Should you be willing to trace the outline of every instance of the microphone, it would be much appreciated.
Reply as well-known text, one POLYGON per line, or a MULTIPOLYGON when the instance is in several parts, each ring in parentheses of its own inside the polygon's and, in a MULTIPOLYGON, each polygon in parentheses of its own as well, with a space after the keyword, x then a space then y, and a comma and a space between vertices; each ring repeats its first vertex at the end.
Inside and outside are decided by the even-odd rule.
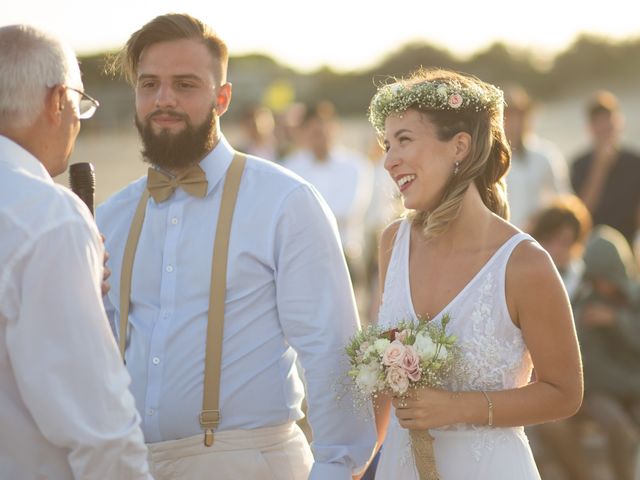
POLYGON ((71 189, 88 207, 92 215, 94 215, 95 174, 94 168, 92 164, 88 162, 81 162, 70 165, 69 170, 69 181, 71 189))

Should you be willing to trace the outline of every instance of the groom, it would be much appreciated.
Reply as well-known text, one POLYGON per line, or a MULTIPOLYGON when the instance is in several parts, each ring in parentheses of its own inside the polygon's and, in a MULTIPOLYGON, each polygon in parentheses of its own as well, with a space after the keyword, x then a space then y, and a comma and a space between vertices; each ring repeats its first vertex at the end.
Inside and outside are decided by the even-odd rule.
POLYGON ((363 467, 372 452, 376 435, 369 412, 354 414, 350 398, 337 399, 335 386, 344 375, 344 345, 359 327, 354 299, 333 215, 314 189, 293 174, 267 161, 237 154, 220 131, 219 120, 229 106, 233 86, 226 80, 227 46, 207 26, 189 15, 168 14, 155 18, 131 36, 120 58, 122 69, 135 88, 137 126, 142 140, 144 160, 151 164, 150 173, 113 196, 98 209, 97 220, 111 256, 112 287, 104 302, 125 358, 150 455, 151 470, 156 479, 209 478, 349 479, 363 467), (295 421, 303 417, 301 403, 305 391, 295 366, 298 357, 307 383, 309 420, 314 436, 311 450, 295 421), (223 222, 228 216, 220 205, 235 201, 229 228, 223 222), (218 236, 228 236, 228 257, 218 246, 218 236), (216 303, 216 278, 222 278, 222 300, 216 303), (226 268, 226 273, 212 270, 212 256, 226 268), (207 316, 218 307, 223 318, 210 321, 207 316), (237 198, 232 194, 234 175, 239 179, 237 198), (218 348, 220 361, 208 363, 218 348), (220 327, 221 336, 210 334, 220 327))

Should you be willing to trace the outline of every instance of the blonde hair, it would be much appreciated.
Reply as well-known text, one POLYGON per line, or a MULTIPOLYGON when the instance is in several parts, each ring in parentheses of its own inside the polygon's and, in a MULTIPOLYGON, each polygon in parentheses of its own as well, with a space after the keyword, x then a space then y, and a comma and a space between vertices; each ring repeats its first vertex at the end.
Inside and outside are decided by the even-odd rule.
MULTIPOLYGON (((431 105, 413 104, 407 107, 422 113, 435 125, 438 138, 444 142, 461 132, 467 132, 471 137, 471 146, 467 158, 460 163, 448 183, 438 206, 432 211, 412 211, 407 214, 414 224, 421 225, 426 238, 432 238, 444 232, 460 213, 464 194, 472 183, 476 186, 483 202, 491 211, 505 219, 509 218, 509 209, 507 201, 505 176, 510 166, 511 152, 506 139, 503 126, 503 114, 504 102, 501 96, 495 96, 495 100, 485 103, 481 109, 472 104, 467 108, 447 109, 435 108, 431 105)), ((469 75, 446 70, 430 70, 420 69, 407 79, 397 82, 409 90, 413 85, 428 82, 446 86, 455 85, 465 91, 476 92, 495 92, 495 87, 469 75)))

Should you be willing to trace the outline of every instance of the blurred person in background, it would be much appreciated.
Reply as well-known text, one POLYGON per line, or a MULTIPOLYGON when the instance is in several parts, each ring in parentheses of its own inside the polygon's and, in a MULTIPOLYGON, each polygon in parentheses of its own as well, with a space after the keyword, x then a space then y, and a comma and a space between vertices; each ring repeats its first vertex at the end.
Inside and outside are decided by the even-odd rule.
MULTIPOLYGON (((369 411, 355 415, 335 399, 335 377, 346 374, 345 344, 360 326, 334 216, 312 186, 271 161, 239 155, 222 134, 220 120, 231 102, 232 86, 227 80, 228 50, 223 40, 198 19, 181 13, 158 16, 132 34, 122 52, 120 66, 135 89, 136 123, 142 140, 144 160, 151 164, 148 175, 129 185, 98 208, 97 216, 109 253, 114 285, 104 301, 132 377, 132 391, 143 417, 142 428, 149 446, 151 468, 156 480, 216 478, 223 479, 348 479, 360 471, 370 457, 376 437, 369 411), (212 264, 227 260, 213 251, 222 201, 235 172, 240 180, 228 241, 229 246, 225 280, 212 281, 212 264), (296 366, 298 356, 306 379, 309 424, 313 429, 312 449, 295 422, 303 417, 301 406, 305 391, 296 366), (208 344, 215 343, 219 356, 218 375, 208 375, 208 344), (211 409, 205 400, 205 372, 218 405, 211 409), (209 322, 210 316, 222 302, 224 321, 209 322), (221 334, 207 340, 208 324, 222 325, 221 334), (212 286, 222 284, 224 301, 216 301, 212 286), (138 231, 138 247, 128 248, 127 237, 135 237, 138 231)), ((352 398, 345 394, 341 399, 349 406, 352 398)))
POLYGON ((356 288, 362 285, 364 270, 363 255, 365 214, 371 199, 372 187, 372 169, 365 157, 358 152, 337 145, 336 138, 338 125, 334 105, 328 101, 322 101, 306 109, 299 128, 301 148, 284 159, 283 165, 299 175, 314 186, 326 201, 336 218, 344 252, 356 288))
POLYGON ((616 97, 611 92, 599 91, 588 101, 587 108, 588 129, 592 142, 591 148, 576 158, 571 167, 571 181, 575 192, 583 201, 592 214, 594 225, 603 224, 608 225, 621 232, 631 245, 640 223, 640 157, 637 153, 622 146, 620 140, 624 124, 624 120, 616 97))
POLYGON ((246 109, 241 119, 241 123, 243 134, 243 139, 240 144, 239 151, 262 158, 274 161, 278 160, 279 153, 278 152, 277 141, 274 133, 275 129, 275 120, 272 112, 268 107, 261 105, 252 105, 246 109))
POLYGON ((0 402, 0 475, 4 479, 85 479, 128 480, 149 479, 147 455, 133 398, 127 388, 131 380, 122 364, 102 304, 102 290, 104 249, 97 229, 88 209, 75 194, 51 180, 65 171, 83 118, 90 118, 99 104, 85 93, 77 60, 72 50, 52 36, 26 25, 0 27, 0 239, 0 402))
POLYGON ((609 226, 602 225, 596 227, 587 244, 584 255, 585 273, 584 289, 576 300, 574 309, 578 333, 583 356, 585 384, 584 412, 598 423, 606 435, 609 459, 618 480, 638 480, 635 476, 640 445, 640 285, 636 265, 628 243, 622 234, 609 226))
MULTIPOLYGON (((530 225, 530 233, 550 255, 559 272, 570 299, 575 300, 582 287, 585 268, 582 256, 592 227, 590 214, 580 199, 573 195, 563 195, 558 197, 547 207, 533 215, 530 225)), ((581 420, 578 416, 562 420, 528 427, 527 431, 532 437, 532 446, 536 460, 544 478, 546 469, 549 465, 548 458, 552 458, 562 470, 569 480, 588 480, 592 468, 582 448, 581 420)))
POLYGON ((510 209, 510 222, 519 228, 529 231, 528 224, 532 215, 550 202, 556 195, 570 192, 568 169, 565 159, 553 144, 536 136, 532 130, 534 104, 524 88, 518 85, 511 85, 505 89, 505 106, 504 123, 505 133, 510 145, 512 153, 511 167, 507 175, 507 192, 510 209))
POLYGON ((284 159, 294 152, 301 148, 300 133, 300 124, 307 108, 303 103, 297 102, 288 105, 274 115, 275 126, 274 127, 274 135, 276 139, 277 151, 277 162, 282 163, 284 159))
POLYGON ((584 272, 584 264, 582 257, 584 247, 592 228, 591 216, 583 203, 577 196, 567 194, 557 197, 545 208, 533 215, 530 225, 530 234, 547 250, 560 274, 570 299, 573 299, 581 284, 584 272))

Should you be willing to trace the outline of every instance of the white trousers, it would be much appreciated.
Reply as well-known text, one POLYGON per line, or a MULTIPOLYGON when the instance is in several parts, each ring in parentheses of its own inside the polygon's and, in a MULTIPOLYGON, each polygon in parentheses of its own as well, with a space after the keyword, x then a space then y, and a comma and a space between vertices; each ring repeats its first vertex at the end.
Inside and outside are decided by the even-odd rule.
POLYGON ((303 480, 308 478, 313 462, 313 457, 307 441, 297 424, 292 422, 281 425, 249 430, 237 430, 214 432, 214 443, 210 448, 203 445, 204 434, 182 439, 148 444, 150 470, 155 480, 199 480, 212 479, 303 480))

